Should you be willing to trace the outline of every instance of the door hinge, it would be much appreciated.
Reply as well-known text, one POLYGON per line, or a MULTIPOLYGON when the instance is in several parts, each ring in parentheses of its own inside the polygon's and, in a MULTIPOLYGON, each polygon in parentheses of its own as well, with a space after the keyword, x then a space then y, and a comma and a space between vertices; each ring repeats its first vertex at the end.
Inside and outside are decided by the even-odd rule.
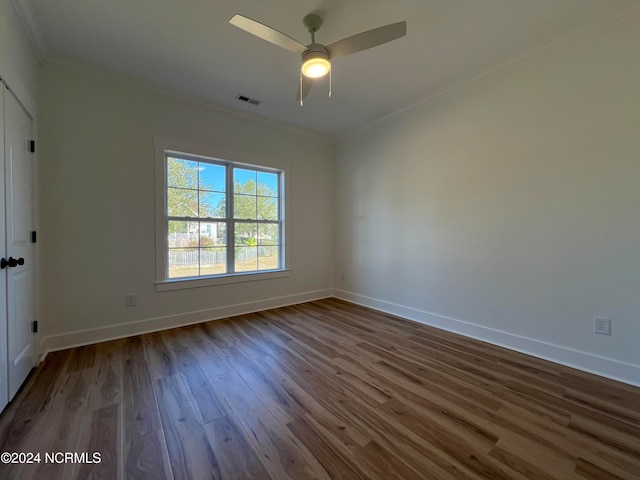
POLYGON ((31 243, 36 243, 36 237, 37 239, 36 231, 31 231, 31 243))
POLYGON ((38 331, 38 321, 36 320, 37 321, 33 321, 32 328, 33 333, 37 333, 38 331))
POLYGON ((35 141, 33 140, 31 140, 28 142, 29 146, 29 152, 31 153, 35 153, 35 141))

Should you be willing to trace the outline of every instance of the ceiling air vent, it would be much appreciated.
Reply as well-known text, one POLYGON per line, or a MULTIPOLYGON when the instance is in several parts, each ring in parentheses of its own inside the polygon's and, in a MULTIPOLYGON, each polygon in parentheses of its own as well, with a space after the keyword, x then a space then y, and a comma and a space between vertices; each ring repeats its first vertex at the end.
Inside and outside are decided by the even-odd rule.
POLYGON ((259 105, 262 101, 252 98, 251 98, 241 94, 238 94, 235 98, 243 102, 248 103, 255 106, 259 105))

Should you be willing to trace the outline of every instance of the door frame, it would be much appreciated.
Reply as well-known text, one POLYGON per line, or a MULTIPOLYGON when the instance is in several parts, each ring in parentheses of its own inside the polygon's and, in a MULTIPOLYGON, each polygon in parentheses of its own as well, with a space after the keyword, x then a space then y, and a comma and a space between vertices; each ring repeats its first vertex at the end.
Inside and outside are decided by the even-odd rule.
MULTIPOLYGON (((0 87, 3 91, 0 95, 0 151, 1 155, 0 164, 0 179, 2 183, 0 206, 3 216, 6 216, 5 193, 5 176, 4 105, 4 99, 7 95, 11 94, 30 119, 31 125, 31 139, 35 141, 37 136, 36 105, 28 90, 12 72, 0 72, 0 87)), ((38 200, 38 162, 37 151, 31 154, 32 178, 31 177, 32 186, 31 199, 32 205, 32 226, 35 231, 39 231, 38 200)), ((40 319, 40 299, 39 246, 36 242, 32 247, 34 276, 33 281, 33 299, 35 311, 35 319, 40 319)), ((0 314, 0 324, 4 315, 6 321, 0 333, 0 340, 6 347, 0 347, 1 356, 0 361, 0 369, 5 372, 7 377, 6 388, 7 403, 11 400, 8 396, 9 390, 9 377, 7 333, 8 321, 6 307, 4 313, 0 314)), ((41 328, 38 332, 33 334, 33 350, 34 368, 38 364, 42 354, 41 349, 41 328)), ((4 249, 3 254, 7 253, 6 248, 6 232, 4 222, 0 230, 2 237, 1 247, 4 249)), ((0 298, 6 298, 7 293, 6 274, 0 286, 4 293, 0 294, 0 298)), ((4 388, 0 386, 0 413, 5 406, 3 398, 5 398, 4 388)))

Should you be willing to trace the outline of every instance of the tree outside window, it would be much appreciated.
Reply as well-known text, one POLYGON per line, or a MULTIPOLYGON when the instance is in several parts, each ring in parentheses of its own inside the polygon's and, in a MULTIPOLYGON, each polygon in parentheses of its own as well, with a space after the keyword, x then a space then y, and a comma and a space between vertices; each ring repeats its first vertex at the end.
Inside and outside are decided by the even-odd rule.
POLYGON ((166 155, 166 202, 168 271, 166 276, 171 279, 255 272, 281 269, 282 224, 281 172, 257 167, 240 166, 232 163, 213 160, 183 158, 177 155, 166 155))

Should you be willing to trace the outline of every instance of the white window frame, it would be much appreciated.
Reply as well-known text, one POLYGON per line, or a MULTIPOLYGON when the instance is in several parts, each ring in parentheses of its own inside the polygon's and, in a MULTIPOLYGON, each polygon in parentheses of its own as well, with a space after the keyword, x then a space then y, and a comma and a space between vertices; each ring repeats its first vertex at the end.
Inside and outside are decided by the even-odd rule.
MULTIPOLYGON (((242 154, 222 150, 212 147, 192 144, 177 140, 154 136, 155 160, 156 216, 156 291, 166 291, 228 284, 286 277, 290 275, 287 260, 287 239, 288 223, 285 218, 287 198, 286 165, 272 160, 250 158, 242 154), (280 171, 279 208, 281 225, 280 234, 280 268, 275 270, 230 273, 211 276, 180 278, 168 278, 168 266, 167 203, 167 168, 166 156, 174 153, 178 157, 193 160, 210 161, 260 171, 280 171)), ((233 228, 227 228, 227 244, 234 241, 229 232, 233 232, 233 228)), ((233 221, 232 215, 228 215, 228 223, 233 221)))

